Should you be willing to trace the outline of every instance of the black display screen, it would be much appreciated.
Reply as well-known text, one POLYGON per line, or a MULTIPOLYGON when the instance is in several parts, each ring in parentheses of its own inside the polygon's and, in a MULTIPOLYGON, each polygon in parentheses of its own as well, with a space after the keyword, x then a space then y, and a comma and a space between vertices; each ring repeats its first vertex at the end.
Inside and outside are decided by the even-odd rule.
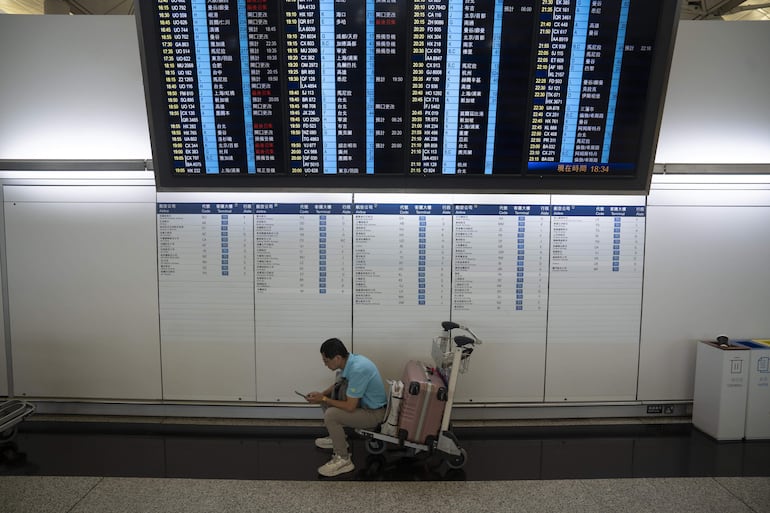
POLYGON ((678 13, 678 0, 158 0, 136 3, 156 178, 159 188, 247 188, 522 192, 543 191, 646 191, 649 186, 678 13))

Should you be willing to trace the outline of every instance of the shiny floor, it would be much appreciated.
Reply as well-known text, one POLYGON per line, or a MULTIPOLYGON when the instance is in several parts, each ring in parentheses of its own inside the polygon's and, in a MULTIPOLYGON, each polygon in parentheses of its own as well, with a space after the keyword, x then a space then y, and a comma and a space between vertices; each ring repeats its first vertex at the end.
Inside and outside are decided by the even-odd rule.
POLYGON ((405 454, 393 446, 382 455, 368 455, 363 440, 350 436, 356 471, 331 479, 320 478, 315 470, 329 458, 329 453, 315 448, 312 439, 325 433, 320 424, 286 426, 242 423, 120 422, 36 420, 32 417, 21 424, 14 440, 0 448, 0 511, 4 512, 263 511, 411 511, 416 508, 449 511, 519 511, 568 512, 627 511, 770 512, 770 441, 740 442, 717 442, 684 423, 649 424, 635 422, 595 425, 586 422, 578 425, 456 426, 454 430, 469 458, 462 469, 451 469, 436 456, 405 454))

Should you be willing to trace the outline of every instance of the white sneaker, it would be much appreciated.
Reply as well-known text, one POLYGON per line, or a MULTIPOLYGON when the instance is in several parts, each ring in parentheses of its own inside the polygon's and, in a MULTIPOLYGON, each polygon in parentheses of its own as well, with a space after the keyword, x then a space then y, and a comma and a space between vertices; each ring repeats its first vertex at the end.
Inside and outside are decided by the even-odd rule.
POLYGON ((324 438, 319 438, 315 439, 315 443, 316 447, 323 449, 333 449, 333 442, 331 438, 329 437, 322 437, 324 438))
POLYGON ((330 477, 353 471, 355 467, 349 454, 347 459, 335 454, 329 462, 318 468, 318 473, 323 476, 330 477))

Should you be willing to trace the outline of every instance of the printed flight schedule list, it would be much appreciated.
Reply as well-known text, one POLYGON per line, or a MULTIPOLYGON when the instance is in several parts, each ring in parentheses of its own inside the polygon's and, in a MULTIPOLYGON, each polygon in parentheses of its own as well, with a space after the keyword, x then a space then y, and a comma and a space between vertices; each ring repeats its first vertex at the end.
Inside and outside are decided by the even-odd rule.
MULTIPOLYGON (((354 204, 354 340, 384 343, 398 341, 403 344, 416 332, 431 333, 449 316, 451 296, 452 220, 452 206, 448 204, 384 204, 363 202, 354 204)), ((386 355, 392 360, 397 355, 386 355)))
POLYGON ((352 284, 352 225, 351 204, 316 203, 254 203, 254 252, 257 342, 279 340, 286 343, 305 343, 318 339, 324 333, 344 333, 350 323, 352 284))
POLYGON ((485 326, 486 338, 501 342, 530 341, 544 343, 548 290, 549 232, 549 205, 501 205, 455 204, 454 228, 453 288, 452 315, 460 321, 485 326))
POLYGON ((218 400, 254 400, 254 314, 252 221, 251 204, 218 202, 214 203, 157 203, 160 320, 164 381, 164 399, 187 399, 200 396, 218 400), (227 368, 228 375, 241 377, 241 383, 235 384, 216 378, 218 368, 227 368), (183 368, 194 369, 198 378, 195 384, 184 383, 183 368))
POLYGON ((552 210, 550 287, 549 304, 549 342, 568 342, 578 340, 613 343, 639 340, 645 217, 645 206, 627 206, 553 205, 552 210))
POLYGON ((255 202, 254 215, 255 320, 256 324, 255 342, 257 349, 257 392, 259 400, 269 401, 296 400, 291 391, 295 387, 312 390, 323 377, 324 368, 316 363, 319 343, 328 338, 337 336, 349 345, 351 341, 352 291, 352 224, 351 203, 320 197, 295 198, 305 202, 271 201, 276 196, 264 194, 266 201, 255 202), (280 380, 275 379, 275 368, 300 369, 299 375, 280 380))
MULTIPOLYGON (((475 364, 501 377, 492 382, 486 380, 483 373, 469 373, 463 376, 464 389, 474 389, 474 396, 469 396, 461 390, 458 397, 462 401, 484 401, 497 402, 512 399, 524 402, 542 400, 542 383, 545 370, 546 330, 547 320, 550 208, 548 196, 542 197, 506 199, 512 203, 459 203, 454 206, 452 285, 452 320, 484 334, 483 339, 490 349, 474 356, 475 364)), ((487 198, 473 198, 477 201, 487 198)))
POLYGON ((634 199, 624 203, 610 199, 611 203, 602 205, 578 204, 556 204, 552 206, 551 257, 549 302, 547 370, 549 378, 546 383, 544 399, 548 401, 582 401, 593 400, 616 401, 634 400, 636 395, 642 296, 645 213, 644 200, 634 199))

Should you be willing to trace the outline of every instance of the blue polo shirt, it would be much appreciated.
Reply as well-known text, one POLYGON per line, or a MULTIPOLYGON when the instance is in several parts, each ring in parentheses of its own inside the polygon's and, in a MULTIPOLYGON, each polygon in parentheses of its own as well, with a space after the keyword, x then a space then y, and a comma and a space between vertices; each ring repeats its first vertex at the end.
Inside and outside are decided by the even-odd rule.
POLYGON ((364 356, 351 353, 342 372, 341 376, 347 379, 348 383, 347 390, 347 396, 360 399, 360 405, 365 408, 370 409, 377 409, 385 407, 387 403, 387 397, 381 376, 375 364, 370 360, 364 356))

